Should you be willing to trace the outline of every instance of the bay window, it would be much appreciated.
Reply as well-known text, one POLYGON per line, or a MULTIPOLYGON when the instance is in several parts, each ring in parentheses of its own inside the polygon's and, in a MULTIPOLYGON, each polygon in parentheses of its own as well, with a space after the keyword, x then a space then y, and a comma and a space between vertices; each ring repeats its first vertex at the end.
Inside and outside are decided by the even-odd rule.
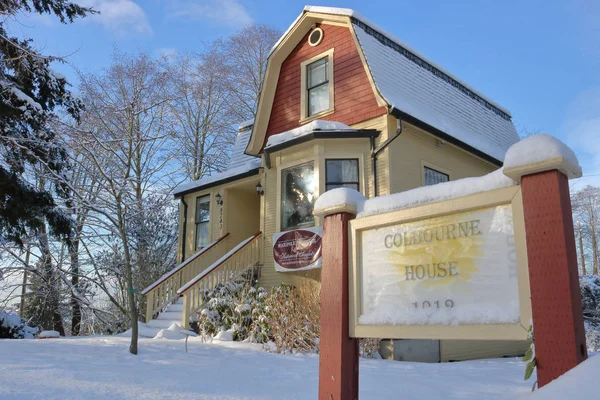
POLYGON ((315 193, 314 164, 312 162, 288 168, 282 170, 281 181, 281 230, 287 230, 310 226, 314 225, 313 209, 315 193))
POLYGON ((330 190, 335 188, 344 187, 353 189, 359 191, 359 178, 358 165, 359 167, 358 159, 326 159, 326 190, 330 190))

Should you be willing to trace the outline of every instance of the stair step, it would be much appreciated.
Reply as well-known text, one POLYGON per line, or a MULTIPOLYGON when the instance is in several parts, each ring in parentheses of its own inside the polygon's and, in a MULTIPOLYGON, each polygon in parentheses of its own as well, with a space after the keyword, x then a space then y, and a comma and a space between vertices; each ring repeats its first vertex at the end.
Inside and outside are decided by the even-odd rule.
POLYGON ((167 312, 172 312, 176 311, 177 312, 182 312, 183 310, 183 304, 173 304, 169 306, 168 305, 167 312))
POLYGON ((180 324, 181 324, 181 317, 177 320, 156 319, 154 319, 146 323, 147 326, 152 328, 156 328, 165 329, 170 327, 173 323, 180 324))
POLYGON ((156 319, 161 320, 167 320, 172 321, 177 320, 181 321, 182 313, 181 311, 173 311, 169 308, 167 311, 160 313, 156 319))

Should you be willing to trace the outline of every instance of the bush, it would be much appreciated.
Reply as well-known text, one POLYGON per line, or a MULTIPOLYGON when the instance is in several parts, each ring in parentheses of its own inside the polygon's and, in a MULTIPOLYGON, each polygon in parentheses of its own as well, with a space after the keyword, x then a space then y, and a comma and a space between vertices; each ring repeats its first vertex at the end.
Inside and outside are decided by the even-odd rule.
POLYGON ((26 321, 13 312, 8 312, 0 311, 0 339, 22 339, 26 338, 31 340, 35 335, 38 330, 27 325, 26 321))
POLYGON ((297 351, 306 352, 318 352, 320 329, 320 284, 317 282, 305 280, 297 288, 287 285, 282 285, 273 289, 266 301, 267 309, 267 323, 270 328, 274 345, 271 350, 280 353, 292 353, 297 351))
POLYGON ((586 331, 586 339, 588 351, 600 351, 600 277, 587 275, 580 277, 580 288, 581 292, 583 313, 586 331))
POLYGON ((233 335, 233 340, 243 341, 247 339, 252 342, 263 343, 268 341, 269 329, 266 323, 265 299, 268 292, 263 288, 255 288, 245 281, 241 280, 233 282, 217 284, 214 289, 202 293, 204 304, 197 316, 196 331, 204 336, 214 336, 223 331, 231 331, 233 335))

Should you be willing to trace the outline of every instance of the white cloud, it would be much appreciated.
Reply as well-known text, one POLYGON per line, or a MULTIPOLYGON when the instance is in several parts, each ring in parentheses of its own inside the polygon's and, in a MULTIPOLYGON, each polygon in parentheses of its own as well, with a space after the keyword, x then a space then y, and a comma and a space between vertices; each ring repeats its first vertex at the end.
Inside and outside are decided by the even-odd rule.
POLYGON ((219 25, 225 25, 235 27, 251 24, 253 20, 248 13, 243 5, 237 0, 168 0, 166 3, 166 13, 169 18, 181 18, 195 20, 209 21, 219 25))
POLYGON ((133 34, 152 34, 152 30, 145 12, 137 3, 131 0, 79 0, 78 3, 83 6, 91 7, 100 12, 99 14, 89 16, 84 19, 101 24, 107 30, 117 37, 124 37, 133 34))

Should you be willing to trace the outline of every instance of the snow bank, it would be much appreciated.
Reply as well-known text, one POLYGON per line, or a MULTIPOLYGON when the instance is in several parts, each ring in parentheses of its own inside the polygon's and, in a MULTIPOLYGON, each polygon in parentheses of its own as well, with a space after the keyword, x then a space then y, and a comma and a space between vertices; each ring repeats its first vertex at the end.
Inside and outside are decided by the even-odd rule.
POLYGON ((326 192, 315 201, 315 214, 324 213, 329 209, 342 204, 347 204, 356 207, 358 218, 394 211, 417 206, 466 196, 474 194, 512 186, 516 184, 513 180, 505 176, 500 169, 489 174, 479 177, 468 178, 417 188, 403 192, 377 197, 367 200, 359 193, 352 189, 340 188, 326 192))
POLYGON ((266 148, 272 147, 309 134, 317 130, 327 131, 334 130, 355 130, 347 125, 339 122, 320 120, 314 120, 314 121, 291 130, 270 136, 267 142, 266 148))
POLYGON ((528 137, 511 146, 507 152, 504 163, 504 168, 507 169, 519 168, 525 165, 539 163, 557 158, 564 158, 573 167, 573 171, 565 171, 572 173, 574 177, 581 176, 581 168, 574 152, 566 145, 558 139, 548 134, 537 134, 528 137))
POLYGON ((58 331, 50 330, 46 330, 39 333, 38 337, 43 339, 44 338, 60 338, 60 335, 58 331))
POLYGON ((167 329, 161 329, 156 335, 153 339, 159 339, 178 340, 183 339, 187 336, 181 332, 182 328, 183 327, 173 322, 167 329))
POLYGON ((600 376, 600 356, 593 356, 573 369, 569 371, 554 381, 528 395, 520 397, 521 399, 530 400, 556 400, 575 399, 579 400, 598 399, 598 376, 600 376))
POLYGON ((233 334, 233 330, 232 329, 225 331, 221 331, 217 333, 214 337, 214 339, 222 341, 233 341, 234 339, 233 334))

